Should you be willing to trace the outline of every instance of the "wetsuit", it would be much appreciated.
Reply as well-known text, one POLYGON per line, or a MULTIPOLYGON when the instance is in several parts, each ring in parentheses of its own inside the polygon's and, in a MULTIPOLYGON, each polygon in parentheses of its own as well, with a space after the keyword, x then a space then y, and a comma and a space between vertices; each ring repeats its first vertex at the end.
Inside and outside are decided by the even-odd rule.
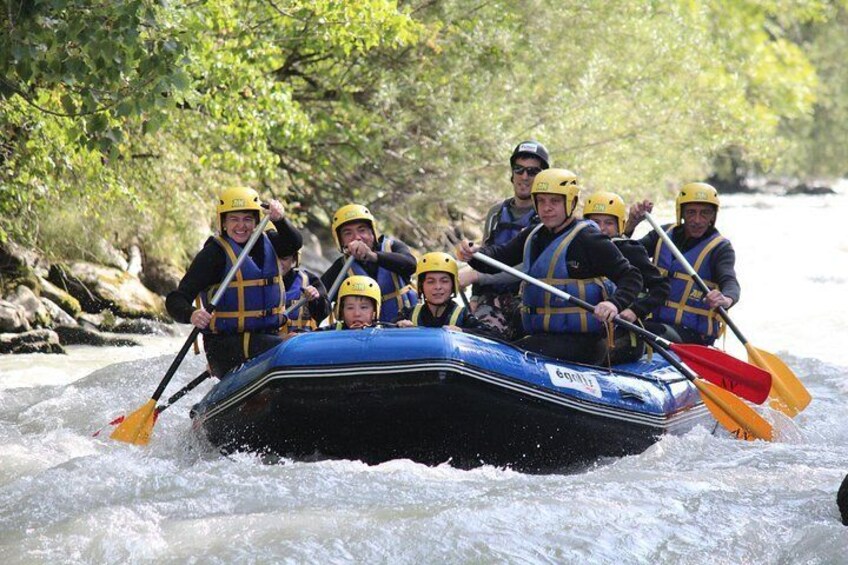
POLYGON ((287 309, 302 298, 303 286, 313 286, 319 293, 319 298, 307 302, 288 314, 285 325, 281 329, 281 334, 293 333, 315 329, 330 314, 330 306, 327 296, 327 291, 319 277, 306 269, 292 268, 283 278, 286 290, 286 305, 287 309))
MULTIPOLYGON (((228 263, 227 254, 214 238, 209 238, 192 262, 177 289, 166 296, 166 307, 171 317, 179 323, 191 323, 191 315, 196 308, 194 301, 201 293, 205 293, 224 279, 228 263)), ((203 333, 204 348, 212 374, 219 377, 246 360, 259 354, 279 343, 282 339, 277 333, 277 329, 251 333, 248 340, 242 333, 224 334, 217 334, 206 329, 203 333)), ((273 224, 286 243, 288 254, 295 254, 302 245, 302 237, 299 232, 286 218, 273 224)), ((258 268, 265 268, 267 260, 276 263, 277 258, 272 251, 268 257, 266 253, 270 247, 262 244, 266 236, 263 235, 247 255, 258 268)))
POLYGON ((464 307, 451 300, 446 305, 440 316, 435 317, 424 301, 412 308, 407 308, 402 311, 399 319, 412 321, 416 326, 423 327, 439 328, 448 325, 452 325, 474 334, 497 338, 502 338, 501 333, 495 329, 479 320, 464 307))
MULTIPOLYGON (((643 281, 643 288, 636 300, 629 306, 639 320, 643 320, 648 314, 664 303, 669 293, 670 285, 668 280, 651 261, 645 248, 639 241, 617 237, 613 237, 612 241, 628 261, 639 270, 643 281)), ((614 345, 609 352, 609 364, 616 364, 635 361, 639 359, 644 353, 645 348, 643 340, 634 334, 620 327, 616 327, 614 345)))
MULTIPOLYGON (((565 253, 559 260, 564 260, 570 277, 574 279, 593 279, 604 276, 615 284, 615 290, 607 299, 621 311, 632 303, 642 288, 642 280, 638 269, 630 264, 608 237, 602 234, 594 223, 588 222, 589 225, 580 229, 569 244, 565 253)), ((602 333, 583 333, 579 332, 557 333, 536 330, 526 325, 526 316, 524 330, 531 334, 517 341, 518 346, 547 355, 568 360, 592 363, 599 363, 604 359, 606 351, 604 343, 606 336, 602 333)), ((523 263, 525 244, 534 228, 527 228, 507 244, 482 247, 482 253, 508 265, 523 263)), ((552 242, 561 237, 563 230, 572 229, 574 220, 555 234, 543 226, 536 232, 528 250, 531 257, 538 258, 552 242)), ((498 270, 473 258, 469 264, 476 270, 484 272, 494 272, 498 270)))
MULTIPOLYGON (((721 293, 732 300, 734 305, 739 301, 741 290, 735 271, 735 252, 729 240, 720 235, 715 227, 710 227, 702 237, 694 239, 686 238, 683 226, 663 226, 664 231, 671 229, 671 239, 681 252, 685 255, 715 240, 715 245, 709 249, 701 265, 696 269, 709 285, 714 283, 721 293)), ((708 316, 697 314, 691 316, 686 315, 687 322, 675 323, 668 314, 662 311, 665 306, 653 309, 652 319, 646 321, 646 328, 670 341, 677 342, 711 345, 721 332, 721 323, 715 310, 708 316)), ((672 304, 675 293, 674 284, 684 284, 688 277, 684 268, 676 264, 676 260, 666 259, 671 267, 671 297, 665 304, 672 304)), ((661 241, 660 236, 652 231, 639 240, 651 257, 657 258, 661 241)), ((698 299, 702 294, 697 285, 692 284, 688 302, 706 310, 706 303, 698 299)), ((664 266, 661 261, 656 265, 662 269, 664 266)))
MULTIPOLYGON (((399 240, 383 235, 376 242, 376 253, 378 258, 376 262, 363 262, 355 261, 350 274, 364 274, 377 281, 380 286, 383 297, 381 307, 381 321, 391 321, 395 319, 402 308, 414 306, 417 302, 417 295, 408 283, 417 268, 417 262, 406 244, 399 240), (391 251, 386 250, 390 246, 391 251)), ((320 278, 326 288, 331 288, 346 261, 346 257, 339 257, 320 278)))

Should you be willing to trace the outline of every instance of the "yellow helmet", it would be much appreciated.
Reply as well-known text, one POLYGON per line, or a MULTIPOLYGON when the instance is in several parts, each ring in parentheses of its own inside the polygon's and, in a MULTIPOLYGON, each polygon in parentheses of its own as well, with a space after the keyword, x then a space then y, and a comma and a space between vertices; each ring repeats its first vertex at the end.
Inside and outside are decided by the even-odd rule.
POLYGON ((618 219, 618 229, 620 235, 624 232, 626 217, 626 209, 624 201, 618 194, 607 191, 600 191, 591 195, 586 202, 583 213, 584 216, 595 214, 611 215, 618 219))
POLYGON ((381 289, 376 281, 369 276, 355 275, 347 278, 342 284, 335 304, 334 313, 336 319, 341 320, 341 307, 343 300, 346 296, 359 296, 372 299, 375 303, 376 319, 380 317, 380 308, 382 297, 381 289))
POLYGON ((579 194, 580 189, 579 180, 576 174, 566 169, 549 169, 541 171, 535 178, 531 190, 531 196, 533 199, 534 210, 536 207, 536 202, 535 195, 542 193, 559 194, 565 197, 565 207, 566 217, 570 217, 574 211, 574 203, 579 194))
POLYGON ((363 221, 369 223, 374 234, 375 240, 379 238, 379 235, 374 217, 366 206, 355 204, 348 204, 338 209, 333 216, 331 228, 334 237, 340 252, 344 252, 338 230, 345 224, 352 221, 363 221))
POLYGON ((450 254, 443 252, 430 252, 425 254, 418 260, 417 265, 416 273, 419 296, 422 295, 423 281, 423 275, 429 272, 443 272, 451 275, 453 286, 453 296, 459 292, 458 285, 458 266, 456 261, 450 254))
POLYGON ((255 190, 247 187, 232 187, 225 190, 220 194, 217 207, 218 229, 220 233, 224 233, 224 216, 227 212, 242 211, 255 211, 257 214, 261 212, 261 203, 259 195, 255 190))
POLYGON ((706 183, 700 182, 693 182, 685 185, 681 188, 676 200, 676 209, 677 225, 682 224, 682 214, 683 205, 689 203, 702 203, 714 205, 717 213, 720 206, 718 194, 717 190, 712 186, 706 183))

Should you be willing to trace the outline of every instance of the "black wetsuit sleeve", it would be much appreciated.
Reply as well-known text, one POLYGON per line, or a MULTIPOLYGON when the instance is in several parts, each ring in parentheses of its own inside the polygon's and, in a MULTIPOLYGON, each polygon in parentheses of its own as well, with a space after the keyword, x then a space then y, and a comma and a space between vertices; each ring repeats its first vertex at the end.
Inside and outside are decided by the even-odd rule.
POLYGON ((190 323, 190 317, 195 308, 193 302, 199 294, 222 280, 222 274, 226 266, 226 259, 223 249, 216 243, 210 239, 203 248, 195 257, 177 288, 166 296, 166 308, 171 317, 179 323, 190 323))
POLYGON ((346 260, 346 255, 341 257, 337 258, 335 262, 321 275, 320 279, 324 286, 329 291, 342 269, 346 260))
POLYGON ((397 239, 393 239, 391 252, 376 251, 377 257, 377 265, 408 279, 414 274, 417 264, 416 260, 405 243, 397 239))
POLYGON ((568 247, 567 258, 570 276, 577 278, 591 278, 601 276, 606 277, 616 284, 616 290, 609 299, 620 311, 630 306, 642 289, 642 278, 638 269, 627 260, 609 238, 597 230, 584 229, 576 236, 574 242, 568 247))
POLYGON ((412 316, 413 308, 405 307, 400 310, 399 315, 392 321, 396 324, 402 320, 411 320, 412 316))
POLYGON ((272 222, 279 235, 281 241, 276 250, 279 257, 286 257, 294 254, 302 248, 303 242, 302 233, 285 217, 278 221, 272 222))
POLYGON ((670 283, 651 262, 647 252, 640 242, 631 240, 616 240, 615 243, 627 260, 639 270, 643 280, 643 291, 640 295, 630 306, 637 317, 641 318, 660 307, 666 300, 670 291, 670 283))
POLYGON ((636 241, 638 241, 645 249, 650 258, 652 258, 654 253, 655 253, 657 244, 659 240, 659 235, 655 231, 651 231, 640 239, 636 241))
POLYGON ((313 319, 318 323, 328 317, 330 312, 330 306, 327 295, 327 289, 319 277, 312 272, 306 271, 308 278, 308 284, 317 289, 320 295, 318 299, 309 302, 309 310, 313 319))
POLYGON ((714 249, 711 258, 711 268, 714 280, 717 283, 722 294, 731 299, 734 305, 739 301, 741 293, 741 288, 735 273, 735 251, 729 241, 725 240, 714 249))
MULTIPOLYGON (((519 264, 523 262, 524 245, 527 238, 535 227, 533 226, 524 229, 514 238, 505 244, 485 246, 477 251, 500 262, 510 266, 519 264)), ((483 273, 496 273, 501 272, 501 270, 473 258, 468 264, 474 269, 483 273)))

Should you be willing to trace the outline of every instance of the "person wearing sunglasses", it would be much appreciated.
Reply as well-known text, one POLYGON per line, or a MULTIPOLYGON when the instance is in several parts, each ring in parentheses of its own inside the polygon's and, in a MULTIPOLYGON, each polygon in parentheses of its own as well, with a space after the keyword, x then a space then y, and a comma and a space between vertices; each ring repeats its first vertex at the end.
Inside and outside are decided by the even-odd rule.
MULTIPOLYGON (((493 205, 485 216, 483 245, 502 245, 510 241, 524 228, 537 225, 539 218, 534 208, 531 193, 533 182, 537 174, 550 167, 550 156, 544 145, 534 140, 527 140, 520 143, 515 147, 509 159, 510 171, 510 181, 513 186, 513 196, 493 205)), ((510 339, 518 338, 521 332, 519 288, 520 280, 506 273, 491 274, 483 273, 467 267, 460 274, 460 286, 464 288, 473 284, 470 303, 477 318, 501 332, 510 339)))

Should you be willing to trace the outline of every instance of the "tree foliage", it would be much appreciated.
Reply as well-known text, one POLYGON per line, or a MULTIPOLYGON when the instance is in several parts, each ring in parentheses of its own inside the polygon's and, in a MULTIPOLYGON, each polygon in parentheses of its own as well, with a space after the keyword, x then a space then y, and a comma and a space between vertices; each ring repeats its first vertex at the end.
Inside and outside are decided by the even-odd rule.
MULTIPOLYGON (((555 164, 581 173, 588 188, 611 188, 630 194, 658 194, 679 181, 706 175, 713 155, 731 146, 747 159, 772 169, 811 131, 814 112, 844 117, 843 107, 821 100, 842 78, 841 51, 828 49, 844 30, 844 8, 818 0, 711 0, 644 3, 634 0, 553 1, 385 0, 226 0, 156 2, 152 0, 4 0, 0 24, 0 212, 10 220, 0 231, 59 255, 90 254, 92 239, 142 240, 149 253, 180 262, 192 255, 211 216, 214 194, 224 186, 241 182, 288 201, 297 220, 321 226, 335 208, 352 200, 372 206, 383 225, 419 245, 434 237, 434 226, 478 213, 510 190, 506 163, 511 146, 523 138, 537 138, 550 147, 555 164)), ((823 139, 840 131, 841 121, 814 128, 823 139)))

